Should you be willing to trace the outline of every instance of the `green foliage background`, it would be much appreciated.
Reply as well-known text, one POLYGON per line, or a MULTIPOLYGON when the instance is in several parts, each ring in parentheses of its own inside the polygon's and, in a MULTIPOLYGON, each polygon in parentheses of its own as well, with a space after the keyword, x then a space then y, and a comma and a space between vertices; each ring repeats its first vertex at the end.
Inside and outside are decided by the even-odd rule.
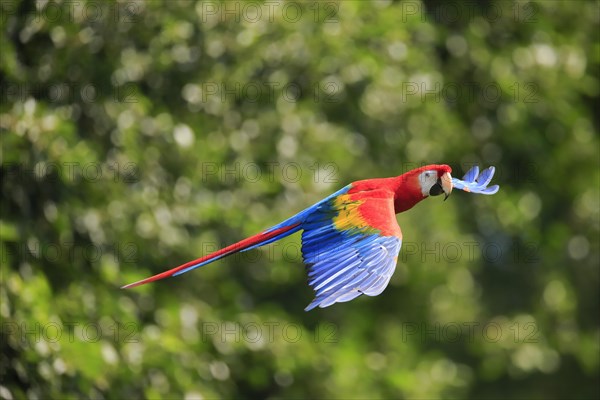
POLYGON ((83 1, 76 3, 2 2, 0 130, 2 174, 0 315, 2 319, 0 398, 360 398, 599 398, 599 230, 599 2, 373 2, 271 3, 261 6, 261 15, 242 2, 141 1, 113 3, 83 1), (221 261, 178 278, 124 291, 119 286, 177 265, 267 228, 354 180, 397 175, 423 163, 449 163, 458 177, 473 164, 496 165, 500 193, 490 197, 454 193, 447 202, 431 199, 397 218, 404 232, 404 248, 391 284, 382 295, 305 313, 303 309, 311 300, 295 234, 281 244, 221 261))

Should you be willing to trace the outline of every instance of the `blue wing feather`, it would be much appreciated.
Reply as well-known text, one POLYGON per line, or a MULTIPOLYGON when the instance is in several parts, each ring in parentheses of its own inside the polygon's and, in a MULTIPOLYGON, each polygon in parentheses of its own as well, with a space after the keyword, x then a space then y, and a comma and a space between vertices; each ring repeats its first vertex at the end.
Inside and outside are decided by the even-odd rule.
POLYGON ((343 302, 351 300, 363 294, 371 296, 379 295, 387 286, 396 266, 396 257, 400 249, 401 241, 398 237, 386 237, 380 236, 380 243, 376 248, 364 249, 370 252, 375 251, 379 251, 385 254, 385 256, 380 263, 374 266, 362 263, 358 265, 350 271, 343 274, 336 278, 326 287, 317 290, 317 294, 315 299, 306 309, 307 311, 317 306, 322 307, 326 307, 337 302, 343 302))
POLYGON ((463 180, 468 183, 470 183, 474 182, 477 177, 479 173, 479 168, 478 166, 474 166, 464 175, 463 180))
POLYGON ((456 178, 452 178, 453 188, 463 190, 469 192, 490 195, 495 194, 499 189, 499 185, 487 186, 491 181, 495 172, 495 168, 492 166, 479 173, 479 166, 474 166, 464 175, 463 180, 456 178))
MULTIPOLYGON (((326 204, 322 203, 303 223, 302 246, 303 257, 308 270, 308 283, 316 293, 316 298, 304 309, 308 311, 318 306, 323 308, 338 302, 349 301, 363 294, 375 296, 381 293, 387 286, 396 266, 397 258, 401 245, 401 238, 396 236, 384 236, 377 233, 364 233, 357 229, 339 230, 332 221, 346 205, 334 205, 334 199, 326 204)), ((390 197, 389 205, 391 211, 393 208, 393 201, 390 197)), ((369 207, 368 199, 361 207, 369 207)))

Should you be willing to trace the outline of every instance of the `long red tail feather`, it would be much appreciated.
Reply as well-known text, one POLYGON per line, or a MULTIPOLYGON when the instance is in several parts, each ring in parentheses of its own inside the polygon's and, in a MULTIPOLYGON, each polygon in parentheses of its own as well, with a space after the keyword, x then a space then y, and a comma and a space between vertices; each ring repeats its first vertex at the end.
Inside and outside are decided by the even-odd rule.
POLYGON ((300 224, 294 224, 269 231, 265 231, 250 237, 200 258, 196 259, 164 272, 124 286, 121 288, 123 289, 135 287, 143 284, 155 281, 181 273, 183 273, 211 262, 268 241, 278 236, 297 228, 300 224))

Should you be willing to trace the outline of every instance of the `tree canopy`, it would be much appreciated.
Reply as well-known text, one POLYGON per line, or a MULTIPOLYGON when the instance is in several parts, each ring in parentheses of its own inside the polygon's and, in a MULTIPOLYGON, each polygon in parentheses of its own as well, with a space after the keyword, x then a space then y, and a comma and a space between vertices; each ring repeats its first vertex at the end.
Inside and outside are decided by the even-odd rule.
POLYGON ((0 399, 45 398, 599 398, 600 310, 599 9, 597 1, 472 2, 368 1, 282 2, 99 1, 2 1, 0 48, 1 211, 0 240, 1 262, 0 297, 1 334, 0 399), (383 294, 304 313, 313 295, 306 283, 299 236, 221 260, 186 275, 128 290, 120 286, 173 267, 268 228, 355 180, 396 175, 429 163, 448 163, 459 178, 473 165, 495 166, 500 192, 490 197, 455 192, 445 203, 434 197, 397 216, 405 238, 394 277, 383 294))

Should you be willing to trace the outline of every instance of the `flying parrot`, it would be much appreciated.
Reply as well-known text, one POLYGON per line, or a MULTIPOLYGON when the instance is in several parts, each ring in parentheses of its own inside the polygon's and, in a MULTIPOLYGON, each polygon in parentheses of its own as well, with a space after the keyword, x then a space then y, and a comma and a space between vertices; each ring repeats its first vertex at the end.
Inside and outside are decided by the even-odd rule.
POLYGON ((288 219, 255 235, 207 255, 164 272, 122 287, 129 288, 187 272, 238 252, 251 250, 273 242, 302 230, 302 252, 308 275, 308 283, 316 293, 315 298, 304 310, 308 311, 318 306, 324 308, 338 302, 347 302, 361 295, 377 296, 386 288, 395 269, 402 242, 402 233, 394 215, 408 210, 427 197, 444 194, 446 200, 454 188, 468 192, 488 195, 495 194, 499 188, 498 184, 488 187, 496 168, 490 167, 479 173, 479 166, 472 167, 461 180, 451 177, 451 168, 447 165, 427 165, 410 171, 396 177, 371 179, 354 182, 288 219))

